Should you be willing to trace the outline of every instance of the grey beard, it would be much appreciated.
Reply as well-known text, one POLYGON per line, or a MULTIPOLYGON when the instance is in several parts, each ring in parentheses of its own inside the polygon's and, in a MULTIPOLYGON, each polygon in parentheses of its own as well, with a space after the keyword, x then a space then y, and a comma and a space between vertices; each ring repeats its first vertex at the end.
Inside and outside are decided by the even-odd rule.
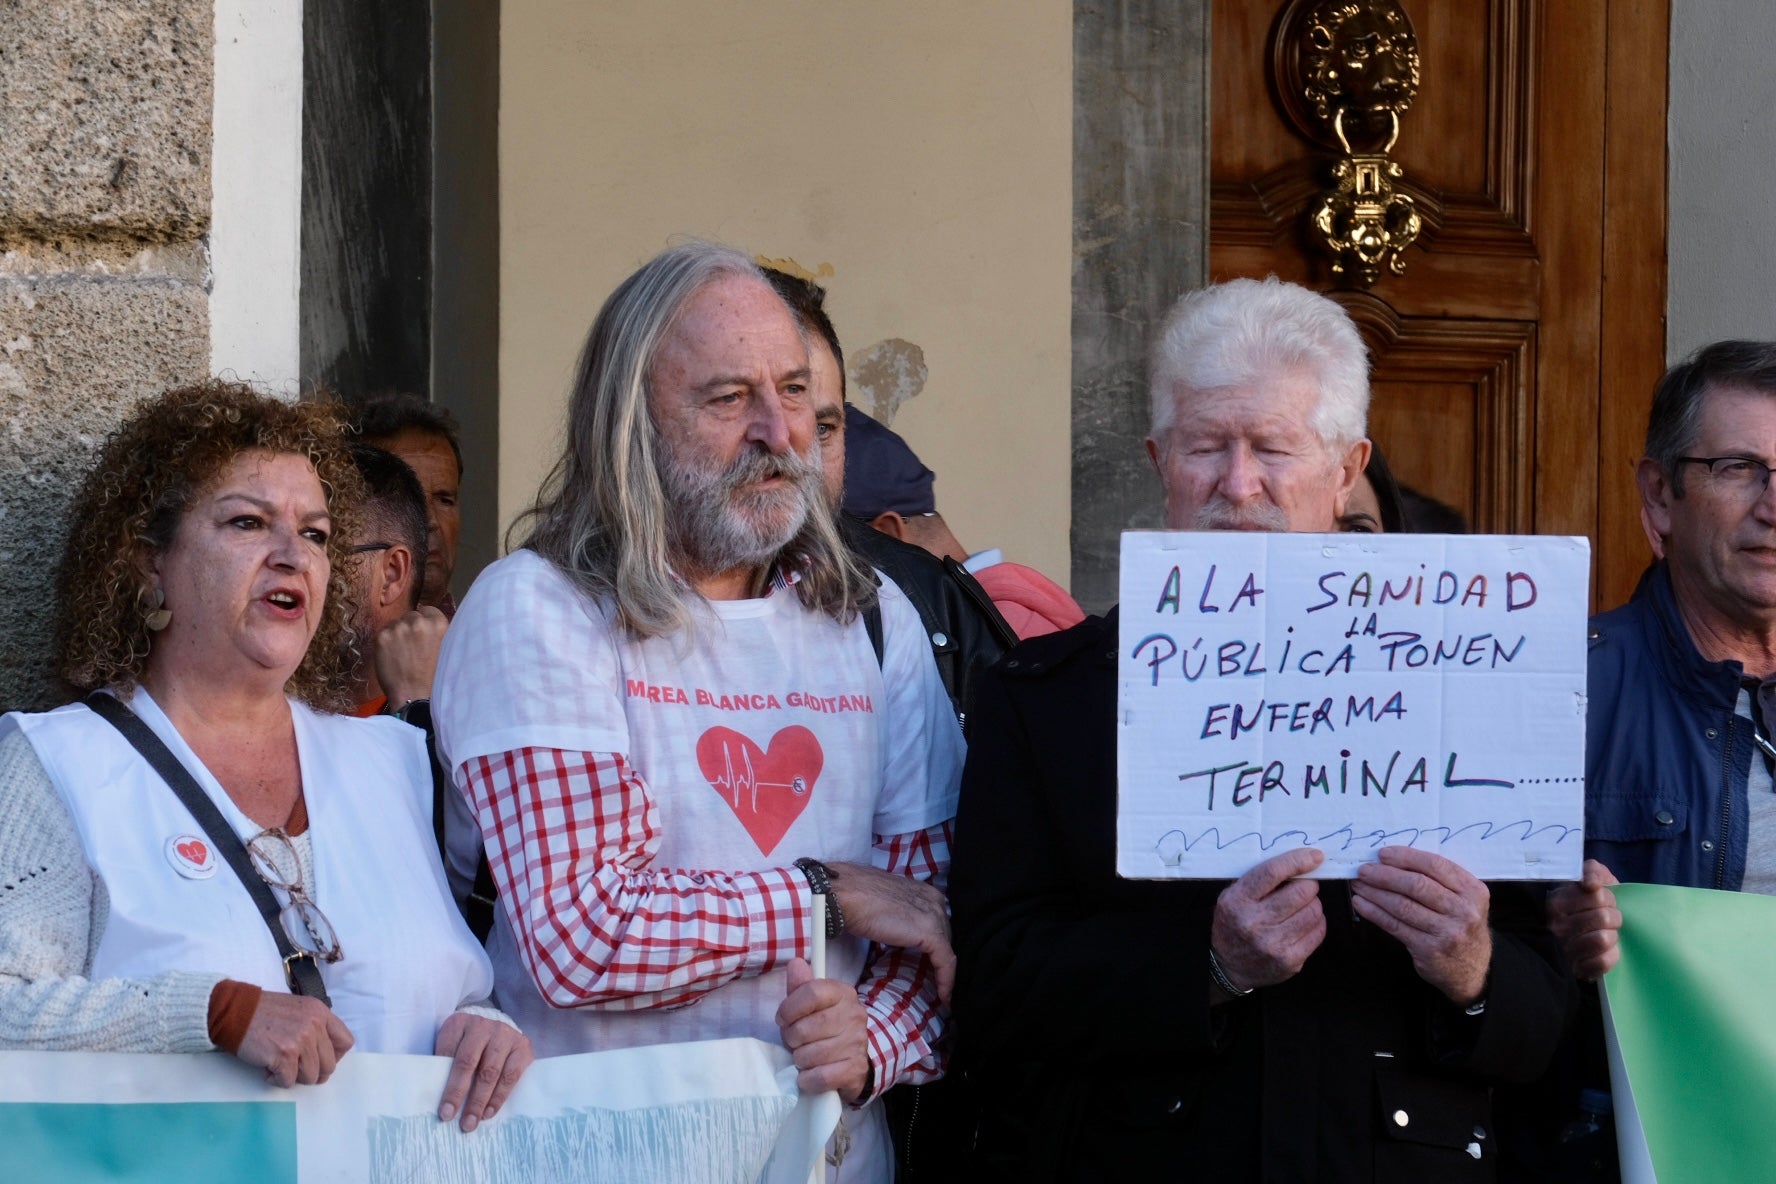
POLYGON ((673 550, 690 569, 714 574, 744 567, 760 567, 772 561, 801 532, 813 507, 821 504, 821 466, 817 456, 803 457, 791 451, 778 455, 750 446, 725 471, 717 472, 683 462, 670 450, 662 467, 662 484, 666 499, 673 550), (773 476, 787 477, 793 484, 789 490, 741 492, 742 487, 773 476), (781 513, 780 523, 771 519, 781 513))
POLYGON ((1203 531, 1232 530, 1255 530, 1281 533, 1289 530, 1287 517, 1279 507, 1268 503, 1258 504, 1243 510, 1237 509, 1224 502, 1213 501, 1198 509, 1192 525, 1193 529, 1203 531))

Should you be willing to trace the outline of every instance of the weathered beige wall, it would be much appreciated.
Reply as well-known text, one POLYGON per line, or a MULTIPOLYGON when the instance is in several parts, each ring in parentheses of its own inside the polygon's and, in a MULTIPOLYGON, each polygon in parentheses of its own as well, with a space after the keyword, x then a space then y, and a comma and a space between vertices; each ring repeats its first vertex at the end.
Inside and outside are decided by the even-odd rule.
POLYGON ((213 18, 211 0, 0 0, 0 559, 0 707, 45 706, 54 693, 47 677, 50 584, 64 534, 64 508, 100 442, 132 404, 173 384, 208 373, 209 342, 204 233, 209 223, 213 18))
POLYGON ((938 475, 938 503, 967 547, 995 546, 1065 582, 1069 566, 1072 5, 1056 0, 909 0, 887 6, 805 1, 658 0, 644 5, 555 0, 503 5, 501 36, 501 522, 526 506, 555 455, 574 355, 602 297, 635 266, 679 236, 709 237, 829 275, 829 307, 849 356, 892 338, 919 346, 930 374, 922 394, 902 405, 893 423, 938 475))

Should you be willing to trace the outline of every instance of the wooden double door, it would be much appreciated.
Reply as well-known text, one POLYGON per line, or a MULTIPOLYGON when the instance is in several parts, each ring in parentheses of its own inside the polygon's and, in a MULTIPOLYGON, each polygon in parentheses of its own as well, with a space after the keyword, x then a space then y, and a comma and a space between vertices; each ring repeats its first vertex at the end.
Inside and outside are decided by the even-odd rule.
POLYGON ((1371 431, 1402 481, 1460 509, 1476 531, 1589 535, 1594 547, 1593 603, 1606 608, 1625 600, 1649 556, 1632 482, 1651 394, 1665 361, 1667 0, 1401 0, 1420 46, 1421 80, 1392 152, 1423 221, 1401 276, 1384 271, 1368 289, 1338 279, 1307 233, 1308 209, 1328 186, 1332 154, 1303 135, 1285 112, 1271 46, 1285 5, 1277 0, 1212 0, 1210 273, 1213 279, 1274 274, 1326 291, 1347 306, 1367 338, 1373 365, 1371 431))

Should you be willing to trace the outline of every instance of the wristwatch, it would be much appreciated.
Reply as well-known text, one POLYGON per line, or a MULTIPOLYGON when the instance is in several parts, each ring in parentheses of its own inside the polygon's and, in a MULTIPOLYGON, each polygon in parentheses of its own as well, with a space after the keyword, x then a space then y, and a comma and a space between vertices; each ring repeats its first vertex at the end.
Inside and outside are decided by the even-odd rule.
POLYGON ((391 713, 395 718, 414 726, 429 729, 432 721, 430 700, 426 698, 415 698, 407 701, 391 713))

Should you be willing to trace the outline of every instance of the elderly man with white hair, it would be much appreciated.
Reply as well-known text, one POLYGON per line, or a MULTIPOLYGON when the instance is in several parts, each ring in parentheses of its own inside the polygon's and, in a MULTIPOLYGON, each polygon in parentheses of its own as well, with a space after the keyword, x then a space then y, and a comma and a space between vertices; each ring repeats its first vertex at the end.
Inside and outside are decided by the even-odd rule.
MULTIPOLYGON (((1494 1083, 1534 1078, 1558 1041, 1574 991, 1556 944, 1540 923, 1539 895, 1515 885, 1488 886, 1438 854, 1390 847, 1352 883, 1303 880, 1324 858, 1312 848, 1275 856, 1234 882, 1124 881, 1115 876, 1117 613, 1018 646, 979 689, 957 823, 951 890, 960 969, 956 994, 957 1066, 973 1078, 983 1103, 972 1178, 1035 1180, 1178 1178, 1213 1180, 1493 1180, 1497 1156, 1489 1099, 1494 1083)), ((1184 296, 1166 322, 1152 359, 1153 431, 1146 448, 1161 478, 1170 529, 1332 532, 1366 461, 1367 362, 1355 325, 1334 301, 1274 279, 1233 281, 1184 296)))

